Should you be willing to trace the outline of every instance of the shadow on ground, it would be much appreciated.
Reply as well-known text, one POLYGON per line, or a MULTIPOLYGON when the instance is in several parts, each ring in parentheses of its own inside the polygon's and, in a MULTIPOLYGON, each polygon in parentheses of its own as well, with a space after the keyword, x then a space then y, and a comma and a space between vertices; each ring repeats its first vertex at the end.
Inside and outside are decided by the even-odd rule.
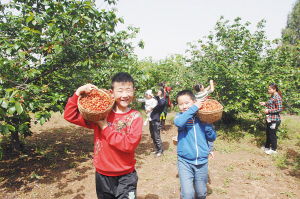
MULTIPOLYGON (((148 134, 143 134, 142 139, 139 145, 136 150, 136 158, 139 160, 143 160, 146 156, 152 154, 150 153, 154 151, 154 145, 150 135, 148 134)), ((163 146, 164 150, 168 150, 169 148, 169 143, 167 142, 163 142, 163 146)))
MULTIPOLYGON (((287 166, 293 168, 289 170, 289 174, 292 176, 297 177, 295 178, 300 178, 300 152, 293 149, 287 149, 286 153, 284 154, 285 160, 285 162, 287 166)), ((296 144, 299 145, 300 145, 300 141, 296 144)), ((281 168, 284 169, 286 168, 281 168)))
POLYGON ((168 131, 174 126, 171 124, 165 124, 164 128, 162 132, 167 131, 168 131))
POLYGON ((147 194, 146 196, 142 197, 137 197, 137 199, 159 199, 159 196, 154 194, 147 194))
POLYGON ((220 121, 214 124, 218 132, 221 139, 231 141, 235 141, 239 142, 240 141, 244 138, 246 134, 249 134, 254 136, 254 140, 256 144, 256 145, 260 147, 264 141, 265 137, 265 129, 264 125, 261 121, 250 119, 248 119, 240 118, 231 123, 224 123, 220 121))
MULTIPOLYGON (((30 192, 33 188, 31 182, 35 181, 36 183, 49 184, 59 181, 67 175, 63 172, 74 168, 77 175, 72 180, 80 180, 87 177, 87 171, 91 167, 79 167, 80 163, 88 161, 92 158, 93 146, 93 136, 92 132, 86 129, 75 127, 65 127, 63 128, 58 128, 48 129, 47 131, 43 131, 26 140, 25 148, 25 152, 21 154, 16 154, 5 152, 3 160, 1 159, 0 172, 3 179, 0 188, 1 189, 7 192, 13 192, 21 188, 26 192, 30 192)), ((67 182, 59 184, 61 189, 67 186, 67 182)))
MULTIPOLYGON (((22 189, 24 193, 29 192, 34 188, 34 182, 38 184, 50 184, 56 182, 61 182, 56 186, 61 190, 67 187, 68 183, 81 180, 88 177, 88 171, 93 170, 93 165, 89 163, 89 166, 81 166, 83 162, 91 161, 93 154, 93 131, 88 129, 75 126, 70 126, 59 128, 52 128, 35 133, 34 135, 26 140, 25 148, 25 152, 21 154, 16 154, 5 151, 3 158, 0 162, 0 174, 1 178, 0 185, 0 189, 7 193, 13 193, 14 191, 22 189), (64 181, 66 178, 66 171, 71 170, 76 174, 71 176, 73 177, 64 181)), ((142 159, 152 151, 152 139, 147 135, 143 135, 141 143, 136 151, 136 159, 142 159)), ((56 198, 72 194, 79 191, 73 190, 66 190, 55 194, 56 198)), ((78 194, 75 198, 84 198, 83 194, 78 194)))
MULTIPOLYGON (((233 123, 229 124, 219 122, 215 125, 220 139, 228 141, 234 141, 239 142, 243 140, 247 136, 251 135, 251 141, 259 148, 264 145, 266 137, 265 128, 265 123, 261 121, 254 119, 250 119, 240 118, 233 123)), ((273 159, 276 163, 278 167, 284 170, 288 169, 287 173, 291 176, 298 178, 300 178, 300 153, 296 150, 300 145, 300 141, 298 141, 295 147, 292 148, 286 147, 286 149, 282 150, 279 155, 274 157, 273 159)), ((295 139, 294 137, 290 138, 289 134, 291 130, 291 126, 288 130, 286 122, 282 122, 279 127, 278 131, 276 133, 279 143, 282 141, 287 141, 290 139, 295 139)), ((280 149, 280 143, 277 149, 280 149)), ((299 118, 294 118, 295 121, 299 118)))

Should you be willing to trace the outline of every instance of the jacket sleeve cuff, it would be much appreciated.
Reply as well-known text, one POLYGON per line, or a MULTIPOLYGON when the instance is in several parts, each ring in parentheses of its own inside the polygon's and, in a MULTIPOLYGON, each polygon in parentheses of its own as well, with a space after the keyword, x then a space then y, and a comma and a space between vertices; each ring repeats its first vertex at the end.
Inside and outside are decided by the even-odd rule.
POLYGON ((75 92, 71 98, 71 101, 77 104, 77 102, 79 97, 78 94, 77 96, 75 92))
POLYGON ((197 112, 199 108, 195 105, 192 105, 190 108, 190 109, 193 113, 197 112))

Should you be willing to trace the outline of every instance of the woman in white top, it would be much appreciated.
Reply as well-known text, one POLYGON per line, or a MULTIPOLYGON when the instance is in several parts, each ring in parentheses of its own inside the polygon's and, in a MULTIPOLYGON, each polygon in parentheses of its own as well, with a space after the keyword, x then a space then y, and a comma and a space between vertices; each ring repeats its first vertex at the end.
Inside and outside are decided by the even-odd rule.
POLYGON ((201 84, 197 84, 194 86, 194 90, 198 93, 195 93, 195 96, 197 100, 204 101, 207 99, 208 95, 214 91, 214 84, 213 80, 210 80, 210 85, 208 87, 204 88, 205 87, 201 84))

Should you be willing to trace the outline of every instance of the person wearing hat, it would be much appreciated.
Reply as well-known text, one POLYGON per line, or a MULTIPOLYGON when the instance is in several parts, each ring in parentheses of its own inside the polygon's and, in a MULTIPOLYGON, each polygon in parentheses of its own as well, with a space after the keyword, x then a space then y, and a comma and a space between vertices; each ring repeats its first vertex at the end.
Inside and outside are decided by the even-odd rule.
POLYGON ((152 91, 153 90, 147 90, 145 93, 145 98, 143 99, 138 99, 139 102, 145 102, 145 109, 147 117, 145 121, 144 122, 145 127, 147 125, 150 120, 151 122, 151 117, 150 117, 152 110, 156 107, 158 103, 156 99, 155 99, 153 94, 152 91))
POLYGON ((161 87, 161 89, 158 89, 157 94, 155 97, 157 101, 158 102, 156 107, 155 107, 151 113, 150 118, 151 116, 151 120, 149 123, 149 129, 153 142, 155 149, 153 152, 157 157, 161 157, 159 156, 163 155, 163 151, 164 151, 162 142, 160 134, 161 126, 160 116, 164 109, 166 105, 167 105, 166 100, 164 97, 164 91, 161 87))

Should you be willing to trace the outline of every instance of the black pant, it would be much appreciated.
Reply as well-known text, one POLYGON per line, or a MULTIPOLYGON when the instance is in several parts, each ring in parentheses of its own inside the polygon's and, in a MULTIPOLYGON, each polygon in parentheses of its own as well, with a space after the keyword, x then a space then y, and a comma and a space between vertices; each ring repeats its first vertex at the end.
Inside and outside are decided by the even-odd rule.
POLYGON ((281 122, 282 121, 275 121, 277 122, 273 121, 275 122, 273 122, 268 123, 267 121, 266 130, 266 139, 265 148, 270 148, 270 146, 272 150, 276 151, 277 147, 277 137, 276 132, 281 122))
POLYGON ((160 121, 150 121, 149 124, 149 128, 151 136, 152 139, 155 147, 156 152, 158 152, 162 153, 163 152, 162 139, 161 141, 160 130, 160 121))
POLYGON ((100 199, 125 199, 132 198, 134 199, 138 197, 136 197, 136 193, 138 178, 136 171, 133 172, 125 175, 119 176, 107 176, 100 174, 96 171, 96 188, 97 198, 100 199))

